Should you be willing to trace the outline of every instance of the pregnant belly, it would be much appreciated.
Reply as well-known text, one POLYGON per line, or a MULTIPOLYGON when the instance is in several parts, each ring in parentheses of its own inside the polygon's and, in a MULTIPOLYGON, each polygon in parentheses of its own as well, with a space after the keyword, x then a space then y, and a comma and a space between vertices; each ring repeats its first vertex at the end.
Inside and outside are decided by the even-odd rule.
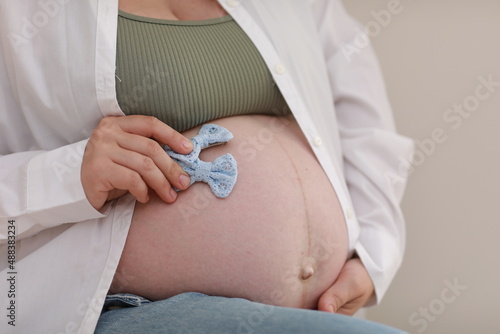
MULTIPOLYGON (((187 190, 179 193, 177 201, 169 205, 153 195, 147 204, 137 203, 125 247, 110 292, 130 292, 154 300, 163 299, 186 291, 195 291, 213 295, 242 298, 273 305, 307 308, 315 308, 322 293, 334 283, 346 259, 348 243, 345 223, 336 194, 293 118, 254 115, 226 118, 211 122, 225 127, 233 133, 234 139, 225 145, 204 149, 199 157, 208 162, 225 153, 231 153, 238 163, 238 180, 230 196, 225 199, 216 198, 205 183, 195 183, 187 190)), ((184 133, 191 138, 199 131, 195 128, 184 133)))

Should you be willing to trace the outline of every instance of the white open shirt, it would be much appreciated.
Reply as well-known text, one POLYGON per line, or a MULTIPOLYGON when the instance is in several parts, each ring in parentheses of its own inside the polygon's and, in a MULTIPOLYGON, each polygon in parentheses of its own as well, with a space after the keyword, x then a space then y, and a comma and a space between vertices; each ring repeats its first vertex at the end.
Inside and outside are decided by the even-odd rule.
MULTIPOLYGON (((21 0, 0 2, 0 205, 0 294, 8 293, 7 228, 9 219, 16 221, 16 298, 0 298, 1 332, 92 333, 124 246, 134 207, 134 200, 129 194, 111 203, 103 214, 97 211, 87 202, 80 179, 80 166, 87 139, 102 117, 123 114, 118 105, 115 93, 115 67, 118 0, 47 0, 21 0), (6 316, 12 299, 16 303, 16 327, 8 326, 6 316)), ((412 156, 413 142, 395 133, 391 110, 386 95, 379 67, 371 47, 367 46, 351 57, 346 57, 341 47, 356 39, 355 23, 337 0, 220 0, 223 6, 254 42, 337 193, 347 222, 350 252, 356 251, 374 282, 377 301, 381 299, 400 265, 404 249, 404 222, 399 205, 407 178, 399 162, 412 156)))

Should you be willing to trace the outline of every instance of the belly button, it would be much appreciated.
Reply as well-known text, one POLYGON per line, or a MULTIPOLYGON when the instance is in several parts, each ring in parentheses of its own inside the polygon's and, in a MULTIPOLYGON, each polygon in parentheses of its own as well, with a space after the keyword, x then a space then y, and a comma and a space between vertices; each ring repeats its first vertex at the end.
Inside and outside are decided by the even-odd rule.
POLYGON ((301 273, 302 280, 304 280, 304 281, 308 279, 314 275, 314 270, 312 266, 308 265, 308 266, 302 268, 301 273))

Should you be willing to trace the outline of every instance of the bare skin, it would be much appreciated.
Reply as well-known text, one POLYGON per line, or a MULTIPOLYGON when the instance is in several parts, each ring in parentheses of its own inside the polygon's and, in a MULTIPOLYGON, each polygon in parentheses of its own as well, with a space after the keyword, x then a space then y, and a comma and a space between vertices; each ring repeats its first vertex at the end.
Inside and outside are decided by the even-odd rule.
MULTIPOLYGON (((334 191, 293 118, 282 118, 258 115, 225 118, 211 122, 224 126, 236 136, 224 146, 205 149, 200 156, 201 160, 210 161, 223 154, 231 153, 238 163, 239 174, 237 183, 230 196, 224 200, 216 198, 205 184, 195 184, 179 194, 175 204, 166 204, 154 195, 147 204, 137 204, 129 233, 111 292, 127 292, 141 295, 153 300, 163 299, 187 291, 195 291, 222 296, 246 298, 255 301, 276 305, 315 309, 322 293, 333 285, 347 258, 347 231, 341 208, 334 191)), ((199 129, 195 128, 182 134, 188 137, 194 136, 199 129)))
POLYGON ((201 20, 221 17, 227 15, 227 13, 217 1, 213 0, 143 0, 139 1, 135 0, 119 0, 119 8, 123 11, 137 15, 159 19, 176 20, 201 20))

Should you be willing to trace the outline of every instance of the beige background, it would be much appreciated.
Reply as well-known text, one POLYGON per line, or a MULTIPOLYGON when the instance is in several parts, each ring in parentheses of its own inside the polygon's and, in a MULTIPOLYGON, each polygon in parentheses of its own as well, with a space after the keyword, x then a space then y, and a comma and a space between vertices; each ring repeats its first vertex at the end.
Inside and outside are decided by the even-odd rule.
MULTIPOLYGON (((413 333, 500 333, 500 185, 500 87, 496 88, 491 97, 481 102, 474 112, 460 124, 447 122, 443 118, 454 104, 472 103, 476 88, 480 83, 477 77, 493 75, 495 82, 500 82, 500 0, 401 0, 402 12, 392 16, 392 21, 372 38, 382 66, 400 133, 421 141, 429 140, 434 129, 442 129, 447 140, 430 151, 412 173, 403 205, 407 221, 407 248, 404 264, 381 305, 368 310, 369 319, 392 325, 413 333), (459 284, 461 288, 455 291, 447 289, 446 281, 459 284)), ((390 0, 344 0, 348 11, 365 25, 375 20, 372 12, 389 8, 390 0)))

